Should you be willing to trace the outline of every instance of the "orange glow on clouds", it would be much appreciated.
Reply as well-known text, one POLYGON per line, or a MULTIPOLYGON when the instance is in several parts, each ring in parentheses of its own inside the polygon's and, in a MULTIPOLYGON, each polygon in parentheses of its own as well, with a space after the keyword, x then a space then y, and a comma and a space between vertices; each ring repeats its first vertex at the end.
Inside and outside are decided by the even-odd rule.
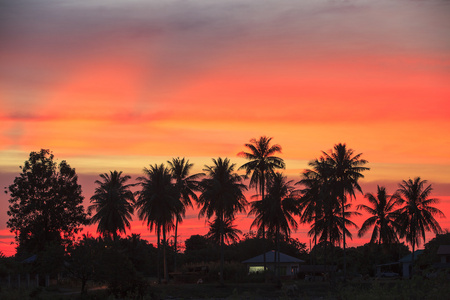
MULTIPOLYGON (((450 72, 449 3, 441 2, 413 3, 378 0, 365 3, 340 3, 282 0, 276 3, 257 4, 244 0, 209 3, 197 1, 182 4, 169 0, 167 6, 145 1, 104 3, 99 11, 94 3, 58 4, 45 0, 37 4, 28 0, 5 7, 0 13, 3 22, 0 75, 0 175, 2 186, 8 186, 31 151, 49 147, 59 160, 66 159, 82 177, 117 169, 137 176, 149 163, 162 163, 175 156, 185 156, 195 163, 197 173, 212 157, 227 156, 239 166, 244 162, 235 156, 251 138, 266 135, 282 146, 287 166, 286 174, 296 180, 309 161, 340 142, 346 143, 370 162, 364 183, 395 182, 418 176, 440 185, 450 185, 450 134, 450 72)), ((194 219, 186 220, 187 232, 205 232, 204 224, 194 219)), ((1 195, 0 231, 6 227, 7 197, 1 195)), ((94 176, 82 183, 86 199, 92 195, 94 176)), ((444 199, 443 210, 450 217, 449 188, 438 195, 444 199)), ((144 230, 134 222, 132 230, 144 230)), ((243 227, 248 227, 248 220, 242 219, 243 227)))

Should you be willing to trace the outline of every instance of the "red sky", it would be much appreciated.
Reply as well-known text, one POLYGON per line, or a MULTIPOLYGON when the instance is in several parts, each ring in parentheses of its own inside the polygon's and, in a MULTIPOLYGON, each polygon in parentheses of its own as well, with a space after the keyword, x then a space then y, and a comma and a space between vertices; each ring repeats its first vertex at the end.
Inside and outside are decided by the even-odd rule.
MULTIPOLYGON (((250 138, 268 135, 284 148, 281 156, 287 161, 286 174, 296 181, 307 162, 340 142, 346 143, 370 162, 363 184, 364 192, 375 192, 377 183, 385 184, 392 192, 401 180, 421 176, 435 186, 435 196, 441 199, 440 209, 450 216, 450 85, 450 17, 450 2, 437 0, 423 2, 382 0, 334 2, 326 1, 251 1, 237 0, 217 2, 205 1, 88 1, 60 2, 52 0, 26 1, 1 4, 0 16, 0 183, 2 187, 10 185, 30 152, 49 147, 59 160, 66 159, 79 173, 87 205, 93 190, 93 183, 98 174, 116 169, 136 177, 146 165, 181 156, 191 159, 199 170, 214 157, 226 156, 239 165, 244 162, 235 156, 250 138)), ((15 251, 8 244, 12 236, 6 228, 7 194, 0 195, 0 250, 9 255, 15 251)), ((204 220, 197 221, 192 211, 182 230, 182 240, 194 233, 205 233, 204 220)), ((137 220, 131 231, 153 239, 137 220)), ((251 220, 242 216, 238 226, 245 232, 251 220)), ((305 228, 295 235, 306 243, 305 228)), ((355 237, 351 245, 362 244, 366 240, 355 237)), ((443 228, 450 228, 447 219, 442 219, 443 228)))

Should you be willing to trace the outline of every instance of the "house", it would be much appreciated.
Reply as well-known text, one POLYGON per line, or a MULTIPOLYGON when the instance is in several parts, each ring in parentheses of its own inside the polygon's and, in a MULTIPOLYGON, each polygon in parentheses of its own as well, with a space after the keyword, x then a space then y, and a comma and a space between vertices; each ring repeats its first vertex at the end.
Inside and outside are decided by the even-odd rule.
MULTIPOLYGON (((297 274, 299 269, 299 264, 305 262, 302 260, 277 251, 273 250, 266 252, 266 265, 268 270, 275 271, 276 259, 279 259, 279 271, 281 276, 292 276, 297 274)), ((262 254, 246 260, 241 263, 247 264, 248 273, 256 273, 264 271, 264 254, 262 254)))
MULTIPOLYGON (((412 265, 412 259, 413 253, 409 254, 400 259, 399 262, 402 266, 402 270, 403 278, 410 278, 412 265)), ((416 250, 414 253, 414 261, 416 261, 419 255, 420 256, 423 252, 425 250, 416 250)))
MULTIPOLYGON (((410 278, 411 273, 412 253, 411 253, 401 258, 400 261, 382 264, 376 266, 377 270, 376 275, 378 277, 398 277, 401 271, 403 278, 410 278)), ((414 253, 414 261, 416 261, 418 257, 422 254, 424 250, 416 250, 414 253)))
POLYGON ((443 264, 449 264, 450 262, 450 245, 440 245, 437 251, 437 255, 440 257, 440 263, 443 264))

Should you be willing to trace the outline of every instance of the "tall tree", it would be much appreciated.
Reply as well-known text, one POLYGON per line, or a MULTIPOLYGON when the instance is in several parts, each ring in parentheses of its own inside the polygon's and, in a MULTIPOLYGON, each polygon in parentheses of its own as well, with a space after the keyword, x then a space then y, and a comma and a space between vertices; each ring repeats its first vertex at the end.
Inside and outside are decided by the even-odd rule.
MULTIPOLYGON (((298 203, 294 193, 294 189, 292 181, 288 181, 281 173, 275 173, 275 174, 268 183, 267 194, 263 200, 251 202, 251 209, 248 215, 255 215, 255 218, 251 226, 257 226, 260 232, 265 225, 268 229, 268 233, 275 237, 275 244, 279 254, 279 237, 281 232, 288 239, 291 232, 291 227, 295 230, 299 227, 293 215, 298 212, 298 203)), ((275 273, 278 277, 277 263, 275 273)), ((279 256, 277 261, 279 265, 279 256)))
MULTIPOLYGON (((281 153, 282 149, 280 145, 276 144, 274 145, 270 145, 272 137, 261 136, 258 140, 254 138, 250 140, 250 143, 246 143, 245 146, 248 152, 242 151, 237 155, 250 161, 240 167, 239 170, 245 170, 247 178, 251 173, 250 180, 250 187, 254 187, 261 196, 261 200, 264 201, 265 197, 266 182, 273 177, 276 169, 284 169, 285 165, 284 160, 274 155, 277 153, 281 153)), ((265 239, 265 230, 266 226, 262 223, 262 232, 263 242, 265 239)), ((266 250, 265 248, 263 257, 264 263, 264 269, 266 269, 266 250)))
POLYGON ((221 235, 221 230, 223 227, 223 232, 224 242, 227 244, 235 243, 239 241, 239 234, 242 234, 242 231, 236 228, 236 225, 233 224, 234 219, 229 218, 225 218, 222 225, 219 218, 216 216, 213 222, 207 222, 210 228, 206 236, 209 239, 215 243, 220 245, 221 235))
POLYGON ((104 236, 112 236, 114 240, 116 240, 118 233, 126 233, 126 228, 130 228, 130 223, 134 209, 134 205, 135 201, 133 192, 129 189, 134 185, 126 183, 131 177, 127 175, 123 176, 121 171, 110 171, 110 174, 105 173, 99 175, 103 181, 97 180, 95 181, 96 187, 94 195, 90 198, 91 204, 88 209, 89 212, 96 211, 96 213, 91 220, 92 223, 98 223, 97 232, 101 233, 104 236))
POLYGON ((377 194, 366 193, 365 197, 369 202, 370 206, 362 204, 358 205, 356 209, 365 211, 371 215, 367 220, 365 220, 358 233, 358 236, 361 237, 373 227, 370 243, 378 242, 378 244, 390 244, 398 242, 398 239, 396 231, 398 225, 395 221, 396 216, 395 212, 395 208, 400 204, 396 196, 397 195, 388 195, 385 187, 377 186, 377 194))
POLYGON ((357 225, 350 218, 356 215, 361 215, 357 212, 349 211, 351 204, 346 204, 344 218, 342 215, 342 210, 340 206, 336 206, 331 202, 324 202, 324 205, 322 206, 323 212, 317 217, 315 221, 311 226, 311 228, 308 234, 312 237, 315 233, 318 236, 319 242, 325 242, 332 246, 339 246, 341 240, 343 240, 344 232, 346 237, 352 238, 352 233, 347 229, 349 225, 350 226, 357 228, 357 225), (345 226, 343 225, 345 222, 345 226))
POLYGON ((243 192, 248 189, 243 183, 243 177, 233 172, 236 164, 232 164, 228 158, 213 159, 213 165, 209 166, 205 165, 204 171, 206 176, 200 183, 201 194, 198 200, 198 204, 200 208, 199 217, 205 216, 209 219, 213 216, 217 217, 221 225, 220 232, 221 257, 220 266, 220 285, 224 284, 223 270, 224 260, 224 220, 233 218, 236 212, 245 212, 245 208, 247 202, 243 192))
POLYGON ((137 178, 141 186, 141 190, 137 192, 137 198, 136 205, 138 212, 139 219, 146 221, 150 231, 156 230, 158 242, 158 252, 160 252, 160 232, 163 236, 163 251, 164 279, 168 282, 168 270, 166 252, 166 247, 167 241, 166 236, 168 232, 174 228, 174 224, 177 216, 182 211, 184 206, 180 200, 180 194, 178 189, 172 182, 172 176, 170 170, 162 164, 160 165, 156 164, 144 169, 145 176, 137 178))
POLYGON ((35 253, 43 251, 48 244, 53 243, 68 245, 72 242, 74 235, 80 231, 82 225, 88 224, 88 216, 85 212, 82 204, 83 198, 80 185, 76 182, 78 178, 74 169, 64 160, 57 165, 53 160, 54 156, 49 150, 43 149, 38 152, 31 152, 28 159, 25 163, 20 174, 8 188, 10 194, 7 227, 15 233, 18 246, 18 253, 35 253))
MULTIPOLYGON (((362 190, 358 182, 359 179, 364 178, 362 172, 370 169, 363 166, 368 162, 361 158, 362 153, 354 154, 354 150, 346 147, 346 144, 340 143, 334 146, 334 149, 327 152, 322 152, 324 157, 327 162, 332 173, 333 186, 336 191, 341 204, 342 214, 345 218, 345 210, 348 197, 351 199, 355 197, 355 190, 356 190, 362 193, 362 190)), ((346 250, 345 234, 342 235, 343 240, 344 256, 344 280, 346 276, 346 250)), ((345 228, 346 222, 342 222, 343 230, 341 231, 346 232, 345 228)))
POLYGON ((196 193, 194 192, 199 191, 199 186, 198 181, 199 177, 204 174, 200 173, 191 175, 190 174, 193 164, 184 158, 177 157, 167 162, 171 171, 172 176, 175 180, 176 186, 180 193, 180 199, 183 205, 183 209, 181 210, 179 215, 177 215, 175 223, 174 242, 175 253, 174 262, 174 267, 177 271, 176 259, 177 255, 177 241, 178 223, 182 223, 182 219, 185 215, 186 207, 193 207, 191 200, 197 201, 198 199, 196 193))
POLYGON ((405 238, 408 243, 412 246, 412 266, 414 262, 414 254, 416 245, 420 245, 421 240, 425 241, 425 231, 431 231, 436 234, 444 232, 434 217, 436 216, 445 217, 442 211, 431 205, 439 203, 438 198, 429 198, 432 191, 431 184, 426 187, 427 181, 417 177, 413 180, 409 179, 408 181, 403 180, 397 191, 397 198, 403 206, 396 211, 397 216, 396 221, 399 226, 399 233, 401 238, 405 238))
MULTIPOLYGON (((307 163, 312 169, 307 169, 302 172, 300 181, 295 184, 303 185, 303 189, 298 190, 301 196, 299 200, 299 206, 300 222, 305 223, 310 223, 314 224, 326 211, 324 208, 325 204, 332 202, 335 200, 331 195, 331 188, 329 184, 330 171, 326 162, 323 158, 319 159, 316 159, 307 163)), ((318 232, 310 232, 315 244, 317 244, 317 240, 318 232)))

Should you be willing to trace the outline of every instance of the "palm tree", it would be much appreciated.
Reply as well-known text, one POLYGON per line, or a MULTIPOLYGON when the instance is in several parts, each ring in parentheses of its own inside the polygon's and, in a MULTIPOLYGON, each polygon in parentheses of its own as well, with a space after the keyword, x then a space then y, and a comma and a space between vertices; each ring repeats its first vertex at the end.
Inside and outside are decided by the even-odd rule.
POLYGON ((104 236, 112 236, 114 240, 116 240, 118 233, 126 233, 126 228, 130 228, 130 223, 134 210, 133 206, 135 201, 133 193, 130 189, 134 184, 125 184, 131 177, 127 175, 122 177, 122 172, 114 171, 115 172, 110 171, 110 174, 105 173, 99 175, 103 181, 97 180, 95 182, 98 186, 96 187, 94 195, 90 199, 91 204, 87 210, 90 212, 95 209, 96 213, 92 218, 91 223, 98 223, 97 231, 104 236))
POLYGON ((346 227, 351 226, 358 228, 356 224, 350 220, 351 216, 360 215, 360 213, 352 211, 349 211, 351 204, 345 204, 345 214, 342 218, 342 211, 341 207, 335 205, 331 202, 324 202, 323 211, 316 219, 308 233, 311 236, 315 234, 319 237, 319 242, 325 242, 333 246, 338 246, 344 235, 343 233, 344 231, 346 236, 352 239, 352 234, 346 227), (345 229, 345 231, 341 230, 345 229), (345 224, 346 226, 342 225, 345 224))
POLYGON ((394 209, 400 204, 396 195, 387 195, 386 188, 384 187, 377 186, 377 194, 376 196, 370 193, 366 193, 365 198, 370 202, 370 206, 362 204, 358 205, 356 209, 365 211, 372 216, 365 220, 358 233, 358 237, 362 237, 373 225, 373 229, 370 242, 374 243, 378 241, 378 244, 390 244, 398 241, 397 233, 395 229, 399 227, 395 220, 396 216, 394 209))
POLYGON ((239 234, 242 234, 242 231, 236 228, 236 225, 233 224, 234 219, 230 218, 225 218, 222 225, 220 219, 216 217, 213 222, 208 222, 209 227, 210 227, 209 231, 205 236, 220 246, 221 230, 223 226, 224 243, 228 244, 235 243, 239 241, 239 234))
MULTIPOLYGON (((258 231, 262 231, 265 225, 268 229, 268 233, 275 236, 275 243, 279 255, 279 239, 280 231, 287 239, 291 232, 291 226, 295 230, 299 227, 293 215, 298 212, 298 205, 296 197, 294 195, 294 189, 291 181, 287 181, 285 177, 280 173, 276 173, 268 183, 267 194, 264 200, 251 202, 251 209, 248 215, 256 215, 255 219, 250 227, 254 226, 258 227, 258 231)), ((279 275, 277 271, 275 275, 279 275)), ((277 265, 275 269, 276 271, 278 266, 277 265)))
MULTIPOLYGON (((272 137, 261 136, 258 140, 254 138, 249 141, 251 142, 244 145, 248 148, 249 152, 242 151, 237 155, 245 158, 250 161, 240 167, 239 170, 244 169, 247 177, 251 174, 249 187, 255 187, 257 193, 260 193, 263 202, 265 198, 265 193, 266 183, 274 174, 276 169, 284 169, 285 165, 284 160, 278 157, 274 156, 277 153, 281 153, 282 148, 279 144, 271 145, 270 144, 272 137)), ((265 225, 262 223, 262 237, 265 242, 265 225)), ((263 259, 264 261, 264 270, 266 270, 266 251, 264 251, 263 259)))
POLYGON ((425 243, 425 231, 433 231, 435 234, 443 232, 439 224, 434 217, 436 216, 445 217, 442 211, 430 205, 436 204, 440 201, 436 198, 431 198, 429 197, 432 191, 431 184, 426 187, 427 181, 425 180, 421 180, 419 176, 413 180, 409 179, 408 181, 403 180, 397 191, 397 199, 403 206, 395 212, 399 216, 395 219, 399 226, 399 232, 401 238, 405 237, 407 242, 411 244, 412 248, 412 266, 414 262, 414 256, 415 246, 420 244, 421 238, 425 243))
POLYGON ((192 202, 191 200, 197 201, 198 200, 197 196, 194 191, 199 191, 198 178, 204 174, 201 173, 189 175, 192 168, 194 165, 184 158, 177 157, 172 159, 172 161, 167 161, 173 178, 175 179, 175 183, 180 193, 180 200, 183 204, 183 208, 179 215, 177 216, 175 224, 174 241, 175 254, 174 259, 174 269, 177 270, 176 258, 177 256, 177 239, 178 223, 182 223, 182 219, 185 215, 186 208, 189 207, 193 208, 192 202))
MULTIPOLYGON (((160 237, 161 231, 163 236, 163 251, 164 279, 168 282, 168 270, 166 254, 166 243, 167 245, 166 235, 174 227, 174 223, 178 215, 180 214, 184 207, 180 199, 180 194, 178 189, 172 182, 172 176, 170 170, 162 164, 160 165, 150 165, 150 168, 144 168, 145 176, 137 178, 143 188, 137 194, 138 196, 136 206, 138 209, 138 215, 140 220, 146 221, 150 231, 156 230, 157 235, 158 245, 158 255, 160 252, 160 237)), ((159 265, 159 257, 158 262, 159 265)), ((159 266, 158 271, 159 274, 159 266)))
MULTIPOLYGON (((325 212, 324 205, 329 202, 335 200, 330 197, 330 188, 329 183, 330 171, 326 162, 323 158, 319 159, 316 159, 307 163, 312 169, 306 169, 301 175, 302 179, 296 183, 305 187, 299 191, 301 195, 299 202, 299 207, 300 223, 315 223, 321 216, 325 212)), ((315 246, 317 243, 317 237, 318 233, 312 232, 311 236, 313 236, 315 246)))
MULTIPOLYGON (((362 172, 370 169, 364 166, 368 161, 361 159, 362 153, 354 154, 354 150, 346 148, 346 144, 341 144, 334 145, 334 150, 329 151, 329 153, 322 151, 324 159, 326 160, 332 174, 333 187, 336 189, 337 196, 340 201, 342 210, 342 216, 345 216, 345 210, 348 195, 351 199, 355 197, 355 190, 356 190, 362 193, 362 190, 358 182, 359 179, 364 178, 362 172)), ((345 234, 342 235, 343 240, 344 258, 344 281, 346 276, 346 251, 345 234)), ((341 231, 346 232, 345 226, 347 222, 342 222, 343 230, 341 231)))
POLYGON ((198 204, 201 208, 199 214, 199 218, 205 216, 209 219, 213 216, 219 219, 220 224, 222 225, 220 230, 221 234, 220 242, 221 248, 220 277, 220 285, 224 284, 223 274, 224 254, 224 220, 232 218, 236 212, 245 212, 245 208, 247 202, 243 193, 247 188, 243 183, 243 177, 233 172, 236 164, 231 164, 228 158, 213 159, 213 165, 209 166, 205 165, 204 171, 206 172, 206 177, 200 183, 201 194, 198 200, 198 204))

